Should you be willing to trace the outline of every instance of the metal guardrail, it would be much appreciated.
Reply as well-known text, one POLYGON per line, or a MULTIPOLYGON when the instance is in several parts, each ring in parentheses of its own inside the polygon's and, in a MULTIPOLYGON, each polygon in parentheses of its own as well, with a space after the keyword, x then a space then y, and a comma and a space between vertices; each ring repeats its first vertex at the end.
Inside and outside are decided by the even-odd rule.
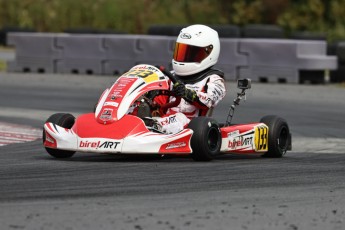
MULTIPOLYGON (((8 72, 71 73, 106 75, 121 74, 136 64, 143 63, 164 65, 171 68, 171 61, 174 43, 176 38, 172 36, 135 35, 83 35, 40 33, 10 33, 8 37, 8 45, 15 47, 15 59, 8 61, 8 72)), ((226 79, 235 80, 239 78, 248 77, 255 81, 300 83, 301 72, 310 71, 337 70, 337 56, 327 56, 326 51, 327 45, 325 41, 290 40, 286 39, 269 39, 221 38, 221 52, 217 66, 225 72, 226 79)))

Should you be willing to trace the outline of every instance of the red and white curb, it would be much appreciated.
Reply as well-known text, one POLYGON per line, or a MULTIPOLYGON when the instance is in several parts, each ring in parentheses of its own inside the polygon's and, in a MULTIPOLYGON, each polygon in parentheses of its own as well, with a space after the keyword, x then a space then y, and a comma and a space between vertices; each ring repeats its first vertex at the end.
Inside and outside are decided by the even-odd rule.
POLYGON ((0 122, 0 146, 2 146, 10 144, 28 142, 36 140, 42 137, 42 130, 28 126, 22 125, 12 124, 10 123, 0 122))

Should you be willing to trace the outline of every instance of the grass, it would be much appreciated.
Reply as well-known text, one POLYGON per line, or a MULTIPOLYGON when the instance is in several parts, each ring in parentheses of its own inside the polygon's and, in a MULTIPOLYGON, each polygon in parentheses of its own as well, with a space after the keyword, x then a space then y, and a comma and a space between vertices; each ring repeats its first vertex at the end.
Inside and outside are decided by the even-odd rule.
POLYGON ((14 49, 14 48, 6 46, 1 46, 0 44, 0 51, 13 51, 14 49))
POLYGON ((345 88, 345 82, 341 82, 343 83, 339 83, 339 87, 344 88, 345 88))
POLYGON ((0 72, 5 72, 7 68, 7 64, 6 61, 0 60, 0 72))
MULTIPOLYGON (((5 72, 7 69, 7 61, 5 60, 0 59, 0 72, 5 72)), ((0 46, 0 53, 1 51, 6 52, 10 52, 15 50, 13 49, 15 48, 11 47, 0 46)))

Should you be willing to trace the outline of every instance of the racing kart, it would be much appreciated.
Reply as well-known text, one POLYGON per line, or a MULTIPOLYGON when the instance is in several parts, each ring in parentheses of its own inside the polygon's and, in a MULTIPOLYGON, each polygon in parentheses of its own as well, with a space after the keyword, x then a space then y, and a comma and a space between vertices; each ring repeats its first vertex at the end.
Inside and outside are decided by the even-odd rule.
POLYGON ((246 90, 252 87, 250 79, 238 80, 238 87, 241 91, 234 100, 234 104, 230 106, 225 124, 220 124, 209 115, 193 118, 186 129, 174 134, 168 134, 160 132, 152 121, 152 116, 162 115, 166 110, 179 104, 181 98, 176 97, 175 101, 162 105, 158 108, 154 105, 153 100, 157 95, 166 94, 171 98, 170 81, 177 82, 175 76, 163 68, 143 64, 135 66, 118 78, 112 86, 104 91, 95 107, 94 112, 80 115, 76 118, 68 113, 57 113, 50 116, 44 125, 43 136, 43 144, 47 152, 55 158, 70 158, 77 152, 90 152, 110 154, 131 154, 190 155, 196 161, 209 161, 221 154, 231 153, 240 154, 257 154, 269 157, 282 157, 291 147, 291 136, 288 124, 283 118, 276 116, 265 116, 258 122, 247 124, 231 124, 235 108, 246 94, 246 90))

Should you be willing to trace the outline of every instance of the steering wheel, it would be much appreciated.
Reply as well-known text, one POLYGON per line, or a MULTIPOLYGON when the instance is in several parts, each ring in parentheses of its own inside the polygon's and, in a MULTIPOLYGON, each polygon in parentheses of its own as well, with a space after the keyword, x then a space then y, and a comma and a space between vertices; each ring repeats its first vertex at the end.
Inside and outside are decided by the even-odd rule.
MULTIPOLYGON (((178 80, 174 75, 163 66, 155 66, 164 74, 175 84, 178 80)), ((173 95, 171 96, 173 96, 177 99, 176 100, 172 102, 162 105, 159 107, 163 110, 166 110, 170 108, 175 107, 179 105, 181 100, 181 97, 177 97, 173 95)))

